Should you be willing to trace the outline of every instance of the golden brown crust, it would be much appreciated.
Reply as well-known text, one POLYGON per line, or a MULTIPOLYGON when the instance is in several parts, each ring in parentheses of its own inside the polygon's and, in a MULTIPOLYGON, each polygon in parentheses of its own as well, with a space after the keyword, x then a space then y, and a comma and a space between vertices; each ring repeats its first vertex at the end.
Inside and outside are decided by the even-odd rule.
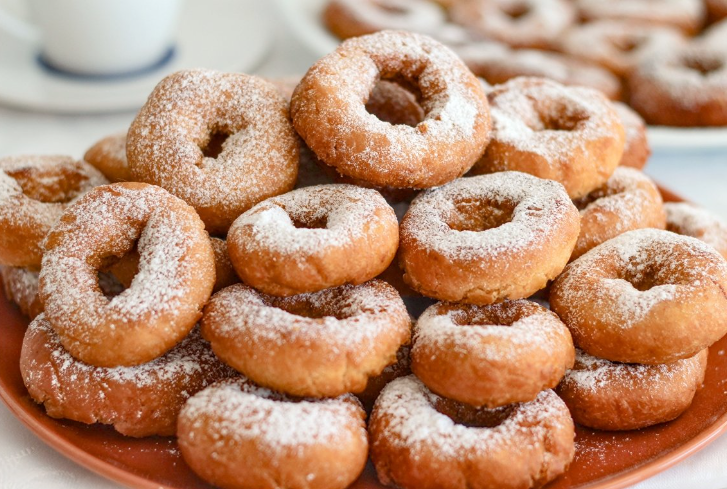
POLYGON ((666 216, 661 195, 654 182, 638 170, 619 166, 608 181, 603 186, 574 202, 581 211, 581 230, 571 260, 576 259, 591 249, 627 231, 644 228, 664 229, 666 225, 666 216))
POLYGON ((196 329, 170 352, 148 364, 131 367, 104 368, 91 366, 73 358, 62 346, 59 338, 42 314, 29 327, 24 338, 20 361, 21 375, 31 397, 44 406, 48 415, 55 418, 64 418, 88 424, 100 423, 113 425, 117 431, 127 436, 140 437, 157 435, 170 437, 176 433, 177 415, 188 398, 211 383, 233 375, 233 371, 218 360, 196 329))
POLYGON ((392 31, 384 31, 346 41, 334 52, 318 61, 308 72, 296 89, 291 102, 291 113, 295 127, 308 145, 323 162, 337 168, 340 173, 381 186, 423 188, 440 185, 465 173, 479 157, 488 141, 490 124, 486 97, 477 79, 451 51, 432 39, 422 35, 392 31), (423 121, 415 127, 389 124, 368 113, 363 104, 381 76, 416 87, 421 94, 420 103, 426 114, 423 121))
POLYGON ((430 307, 420 316, 414 328, 411 370, 429 389, 441 396, 474 406, 493 408, 517 402, 533 401, 542 390, 556 387, 567 370, 573 366, 575 352, 569 331, 556 315, 534 302, 519 300, 484 306, 462 305, 441 302, 430 307))
POLYGON ((131 174, 134 179, 163 187, 195 208, 211 234, 224 235, 235 218, 255 204, 269 197, 289 191, 295 184, 299 158, 298 139, 290 122, 286 100, 271 83, 259 78, 239 73, 223 73, 207 70, 191 70, 174 73, 165 78, 156 87, 130 127, 127 139, 127 154, 131 174))
POLYGON ((381 483, 407 489, 523 489, 541 486, 566 471, 574 455, 574 425, 566 406, 553 391, 542 391, 534 401, 491 410, 473 408, 438 396, 430 391, 413 375, 395 380, 384 388, 376 403, 369 422, 369 434, 371 442, 371 457, 381 483))
POLYGON ((618 100, 622 95, 622 83, 618 78, 607 70, 592 63, 554 52, 529 49, 512 49, 504 45, 489 41, 482 41, 453 47, 455 50, 475 75, 483 78, 493 85, 506 83, 510 79, 523 76, 548 78, 567 86, 584 86, 596 89, 604 93, 609 99, 618 100))
POLYGON ((110 367, 145 363, 166 352, 187 335, 201 316, 201 309, 210 296, 215 279, 214 254, 203 223, 191 207, 159 187, 141 183, 117 183, 93 189, 69 208, 48 236, 40 279, 40 294, 48 320, 59 334, 65 348, 78 359, 93 365, 110 367), (103 269, 110 257, 122 257, 135 247, 141 256, 140 270, 128 289, 110 301, 104 296, 98 285, 98 271, 103 269))
POLYGON ((261 385, 294 395, 321 397, 363 391, 369 378, 380 374, 385 367, 395 361, 397 350, 410 341, 411 321, 401 298, 393 288, 381 281, 375 280, 357 286, 343 286, 314 293, 282 298, 267 296, 241 284, 234 285, 216 294, 205 309, 202 325, 203 334, 211 343, 214 351, 221 359, 261 385))
POLYGON ((17 305, 22 313, 32 319, 44 311, 38 295, 38 272, 24 268, 0 266, 0 275, 5 293, 6 298, 17 305))
POLYGON ((444 186, 421 193, 412 203, 401 224, 401 244, 398 258, 406 283, 419 293, 442 300, 478 304, 488 304, 506 299, 518 299, 530 296, 559 274, 569 259, 579 231, 579 216, 577 210, 560 184, 517 172, 501 172, 492 174, 459 179, 444 186))
POLYGON ((651 154, 651 148, 647 136, 646 125, 642 117, 627 105, 621 102, 614 102, 614 105, 624 127, 625 133, 625 145, 623 154, 619 165, 633 168, 641 170, 645 167, 651 154))
POLYGON ((690 43, 678 49, 663 49, 639 65, 629 77, 630 104, 649 124, 686 127, 695 126, 727 126, 727 50, 706 44, 690 43))
POLYGON ((503 42, 515 48, 553 49, 561 35, 576 19, 576 10, 569 0, 467 0, 455 2, 449 12, 454 21, 474 31, 482 38, 503 42))
POLYGON ((675 233, 696 238, 714 247, 721 255, 727 259, 727 223, 716 214, 706 209, 684 202, 671 202, 664 205, 667 216, 666 229, 675 233))
POLYGON ((271 295, 286 296, 316 291, 345 284, 360 284, 375 277, 386 269, 395 257, 399 238, 398 222, 395 213, 378 192, 350 185, 336 184, 308 187, 266 200, 240 216, 230 229, 227 240, 232 263, 243 282, 271 295))
POLYGON ((28 155, 0 158, 0 241, 0 265, 39 269, 43 253, 43 240, 68 206, 74 201, 94 187, 108 182, 100 172, 84 161, 79 161, 67 156, 47 155, 28 155))
POLYGON ((87 150, 84 156, 84 160, 99 170, 112 183, 131 180, 126 153, 126 131, 108 136, 100 140, 87 150))
POLYGON ((520 171, 562 183, 572 198, 579 198, 605 183, 618 165, 623 154, 625 135, 622 123, 612 104, 600 92, 584 87, 566 87, 554 81, 538 78, 515 78, 502 85, 494 87, 488 94, 492 109, 493 125, 492 139, 483 157, 473 168, 472 173, 479 174, 511 170, 520 171))
POLYGON ((596 358, 579 351, 574 367, 565 377, 556 391, 567 405, 576 423, 595 429, 606 430, 630 430, 639 429, 675 419, 689 407, 696 392, 702 385, 707 365, 708 350, 704 349, 692 357, 667 364, 654 365, 622 364, 596 358))
POLYGON ((185 460, 195 472, 208 482, 224 489, 343 489, 353 483, 363 470, 368 454, 364 411, 354 396, 346 395, 333 399, 296 399, 256 386, 242 376, 212 385, 189 400, 179 416, 178 439, 181 452, 185 460))
POLYGON ((721 338, 727 331, 727 261, 712 247, 696 239, 656 229, 641 229, 625 233, 598 246, 570 264, 552 286, 550 294, 550 305, 571 331, 575 345, 593 356, 619 362, 651 364, 667 363, 692 356, 721 338))

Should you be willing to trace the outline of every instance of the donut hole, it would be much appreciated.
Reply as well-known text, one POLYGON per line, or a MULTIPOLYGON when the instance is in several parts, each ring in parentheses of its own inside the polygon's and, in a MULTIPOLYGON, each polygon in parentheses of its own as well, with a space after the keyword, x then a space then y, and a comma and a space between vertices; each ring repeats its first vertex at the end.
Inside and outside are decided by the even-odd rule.
POLYGON ((389 0, 375 0, 374 3, 376 7, 389 14, 398 15, 406 15, 410 12, 403 5, 397 2, 389 0))
POLYGON ((378 81, 365 104, 366 111, 383 122, 393 125, 403 125, 415 128, 424 118, 424 112, 419 103, 421 99, 421 94, 417 86, 408 82, 402 78, 395 77, 383 78, 378 81))
POLYGON ((332 317, 339 320, 345 319, 350 316, 344 312, 348 309, 344 304, 339 307, 335 304, 325 304, 318 303, 312 300, 307 300, 296 297, 290 297, 286 298, 274 298, 269 305, 285 311, 294 315, 310 319, 322 319, 328 317, 332 317))
POLYGON ((58 168, 50 170, 36 167, 26 167, 15 170, 6 170, 5 173, 16 181, 21 188, 24 195, 31 199, 46 203, 67 203, 76 198, 89 178, 78 172, 65 168, 58 168))
POLYGON ((290 216, 293 226, 298 229, 327 229, 327 224, 328 216, 322 216, 311 218, 302 218, 299 216, 290 216))
POLYGON ((627 53, 634 51, 642 45, 644 39, 636 37, 618 37, 611 40, 612 45, 618 50, 622 52, 627 53))
POLYGON ((465 231, 480 232, 496 228, 510 222, 513 217, 515 206, 509 203, 504 203, 490 202, 483 200, 459 200, 454 203, 454 211, 450 214, 446 220, 447 225, 453 230, 458 231, 465 231))
POLYGON ((511 20, 518 20, 528 15, 531 11, 530 6, 525 2, 514 2, 499 6, 501 11, 508 16, 511 20))
POLYGON ((216 128, 210 132, 208 140, 199 147, 205 158, 216 158, 219 156, 223 149, 224 144, 232 133, 226 129, 216 128))
POLYGON ((724 61, 715 55, 705 55, 699 56, 691 55, 683 58, 682 62, 683 66, 690 70, 697 72, 703 76, 707 76, 723 69, 724 67, 724 61))
POLYGON ((443 398, 438 398, 433 405, 436 411, 446 416, 456 423, 471 428, 494 428, 504 423, 511 414, 513 409, 513 405, 509 405, 493 409, 475 407, 443 398))
POLYGON ((536 131, 572 131, 577 129, 580 123, 588 119, 588 115, 585 111, 575 110, 565 104, 555 104, 542 110, 537 111, 538 120, 532 129, 536 131))
POLYGON ((598 200, 603 198, 612 196, 621 193, 621 190, 616 188, 612 185, 604 184, 604 185, 594 190, 583 197, 573 200, 574 205, 581 211, 585 210, 589 205, 598 200))
POLYGON ((619 278, 628 282, 638 291, 645 292, 653 288, 661 285, 665 285, 658 277, 658 273, 655 267, 647 266, 641 266, 639 267, 627 267, 627 269, 623 270, 619 278))
POLYGON ((521 318, 521 314, 516 314, 515 308, 505 308, 497 306, 492 306, 484 308, 476 306, 470 306, 466 307, 458 306, 453 306, 449 311, 452 323, 458 326, 501 326, 506 327, 511 326, 521 318))

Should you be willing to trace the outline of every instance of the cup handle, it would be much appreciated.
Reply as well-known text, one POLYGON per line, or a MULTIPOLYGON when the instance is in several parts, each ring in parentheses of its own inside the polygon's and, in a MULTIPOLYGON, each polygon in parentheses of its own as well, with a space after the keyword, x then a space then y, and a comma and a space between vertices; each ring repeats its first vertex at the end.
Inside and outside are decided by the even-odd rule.
POLYGON ((37 27, 6 12, 2 6, 0 6, 0 30, 4 31, 13 36, 27 41, 36 42, 40 42, 40 32, 37 27))

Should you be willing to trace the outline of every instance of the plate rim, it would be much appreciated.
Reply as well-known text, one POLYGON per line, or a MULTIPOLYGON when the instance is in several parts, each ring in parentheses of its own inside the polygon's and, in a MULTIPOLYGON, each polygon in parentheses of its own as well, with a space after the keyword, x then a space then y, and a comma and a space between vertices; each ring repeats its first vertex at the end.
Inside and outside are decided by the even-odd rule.
MULTIPOLYGON (((10 394, 10 388, 0 376, 0 399, 8 408, 11 414, 43 442, 64 457, 97 474, 112 481, 134 489, 178 489, 163 483, 155 482, 116 466, 95 456, 76 446, 65 438, 45 429, 42 424, 27 412, 22 400, 28 398, 27 394, 16 398, 10 394)), ((727 431, 727 411, 714 420, 708 427, 680 446, 643 464, 634 466, 618 474, 582 486, 583 489, 623 489, 634 484, 644 481, 657 474, 665 471, 710 445, 727 431)), ((677 193, 657 183, 660 193, 669 201, 678 201, 689 202, 677 193)))

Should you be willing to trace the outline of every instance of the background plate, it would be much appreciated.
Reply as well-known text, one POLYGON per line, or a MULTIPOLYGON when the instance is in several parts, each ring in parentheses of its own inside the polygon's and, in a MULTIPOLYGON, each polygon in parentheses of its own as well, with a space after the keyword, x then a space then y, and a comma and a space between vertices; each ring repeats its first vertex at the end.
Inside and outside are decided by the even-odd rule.
MULTIPOLYGON (((334 50, 340 41, 327 30, 321 19, 321 11, 329 0, 276 0, 280 14, 286 19, 287 24, 297 37, 311 50, 318 56, 322 56, 334 50)), ((727 128, 677 128, 658 126, 650 126, 648 130, 648 136, 652 149, 670 148, 682 149, 727 148, 727 128)))
MULTIPOLYGON (((211 487, 199 479, 183 461, 173 438, 157 438, 137 439, 124 437, 108 427, 51 419, 28 395, 19 373, 19 356, 27 321, 3 296, 0 301, 0 396, 15 416, 41 439, 67 457, 108 478, 134 488, 147 489, 205 489, 211 487)), ((550 489, 619 489, 635 483, 664 470, 709 444, 727 429, 727 390, 723 387, 727 375, 727 336, 711 347, 704 388, 697 392, 692 405, 683 415, 674 421, 642 430, 625 432, 600 432, 578 427, 576 433, 576 457, 567 473, 546 487, 550 489)), ((370 463, 361 477, 352 487, 356 489, 380 488, 370 463)), ((673 193, 662 190, 666 200, 680 200, 673 193)), ((422 301, 415 300, 413 305, 420 309, 422 301)))

